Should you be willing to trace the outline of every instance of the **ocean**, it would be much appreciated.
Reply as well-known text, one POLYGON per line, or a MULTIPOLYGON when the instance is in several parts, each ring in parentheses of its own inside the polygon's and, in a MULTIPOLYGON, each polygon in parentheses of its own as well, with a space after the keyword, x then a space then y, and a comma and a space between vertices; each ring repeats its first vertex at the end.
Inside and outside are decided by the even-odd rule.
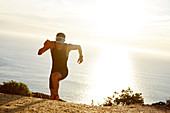
MULTIPOLYGON (((107 45, 100 46, 87 44, 82 44, 84 59, 82 64, 77 63, 78 56, 78 51, 75 50, 70 53, 68 61, 69 74, 67 78, 60 82, 60 86, 59 93, 61 98, 69 102, 88 104, 92 104, 91 103, 93 99, 95 103, 103 103, 105 97, 113 95, 115 91, 119 92, 123 89, 127 89, 129 87, 136 93, 142 93, 143 99, 144 97, 145 104, 150 104, 155 102, 164 101, 170 99, 170 60, 169 55, 130 50, 125 47, 121 46, 107 45)), ((50 94, 49 85, 49 78, 52 64, 50 54, 50 50, 40 56, 37 55, 38 49, 43 46, 43 39, 30 38, 26 37, 27 38, 5 35, 0 34, 0 84, 12 80, 25 83, 31 91, 35 92, 39 92, 47 94, 50 94)))

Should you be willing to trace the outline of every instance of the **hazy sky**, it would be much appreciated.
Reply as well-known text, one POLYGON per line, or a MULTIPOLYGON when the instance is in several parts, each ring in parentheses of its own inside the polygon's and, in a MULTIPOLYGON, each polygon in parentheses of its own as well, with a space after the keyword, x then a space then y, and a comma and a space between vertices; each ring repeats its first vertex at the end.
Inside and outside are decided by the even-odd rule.
POLYGON ((119 44, 131 46, 136 47, 148 48, 158 50, 169 51, 170 47, 170 0, 86 0, 82 1, 78 0, 0 0, 0 34, 27 34, 35 36, 44 37, 50 37, 55 38, 55 34, 60 31, 65 32, 69 39, 74 40, 87 41, 93 43, 98 42, 114 44, 119 44))

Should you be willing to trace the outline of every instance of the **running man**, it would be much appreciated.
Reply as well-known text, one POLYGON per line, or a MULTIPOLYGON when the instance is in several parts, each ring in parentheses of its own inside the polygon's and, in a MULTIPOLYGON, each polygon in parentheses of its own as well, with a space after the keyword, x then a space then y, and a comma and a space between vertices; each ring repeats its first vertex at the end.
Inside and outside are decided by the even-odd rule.
POLYGON ((49 49, 50 49, 51 53, 52 61, 52 67, 50 76, 49 81, 49 85, 51 93, 51 100, 59 100, 59 96, 58 92, 59 86, 59 81, 65 79, 67 77, 68 73, 67 62, 70 50, 78 50, 79 54, 79 58, 77 62, 79 63, 79 64, 83 62, 83 58, 81 46, 80 45, 76 45, 64 43, 65 41, 65 34, 63 33, 58 33, 56 36, 56 41, 54 41, 46 40, 44 43, 44 47, 39 49, 38 54, 38 55, 42 55, 43 53, 49 49))

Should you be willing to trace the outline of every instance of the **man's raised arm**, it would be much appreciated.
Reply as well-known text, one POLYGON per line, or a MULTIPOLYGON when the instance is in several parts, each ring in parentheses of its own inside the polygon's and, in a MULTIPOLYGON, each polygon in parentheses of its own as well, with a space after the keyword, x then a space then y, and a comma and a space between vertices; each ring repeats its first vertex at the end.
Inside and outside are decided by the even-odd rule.
POLYGON ((51 43, 50 40, 46 40, 44 43, 44 47, 39 49, 38 54, 39 55, 41 55, 51 47, 51 43))
POLYGON ((79 54, 79 58, 77 62, 79 63, 79 64, 83 62, 83 58, 81 46, 79 45, 75 45, 69 44, 69 50, 78 50, 79 54))

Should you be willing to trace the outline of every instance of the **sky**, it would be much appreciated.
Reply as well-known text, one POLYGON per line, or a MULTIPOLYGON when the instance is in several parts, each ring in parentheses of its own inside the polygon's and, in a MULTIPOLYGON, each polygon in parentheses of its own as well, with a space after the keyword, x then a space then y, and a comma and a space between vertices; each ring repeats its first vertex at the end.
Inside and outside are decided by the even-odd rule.
POLYGON ((170 0, 86 0, 82 1, 78 0, 7 0, 0 0, 0 34, 13 35, 29 35, 33 37, 40 38, 44 38, 55 39, 56 32, 64 32, 68 38, 67 41, 87 42, 93 44, 97 43, 101 44, 122 45, 132 47, 148 49, 167 52, 170 50, 170 0))

